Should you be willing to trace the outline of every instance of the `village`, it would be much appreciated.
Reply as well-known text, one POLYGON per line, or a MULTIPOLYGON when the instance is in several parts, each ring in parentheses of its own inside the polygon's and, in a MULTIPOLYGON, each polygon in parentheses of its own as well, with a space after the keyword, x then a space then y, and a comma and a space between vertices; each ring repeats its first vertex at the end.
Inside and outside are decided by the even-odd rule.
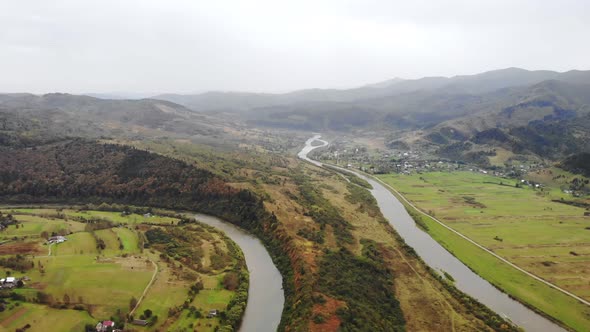
MULTIPOLYGON (((417 173, 439 171, 445 172, 456 171, 466 171, 520 180, 523 175, 548 167, 542 162, 521 162, 513 161, 502 166, 487 165, 486 166, 441 158, 430 153, 413 150, 402 150, 394 149, 387 151, 369 151, 365 146, 357 146, 349 147, 352 142, 344 141, 334 143, 324 150, 320 149, 313 152, 314 158, 348 168, 355 168, 371 174, 383 174, 392 173, 409 175, 417 173)), ((538 187, 542 184, 526 181, 526 185, 538 187)))
MULTIPOLYGON (((241 284, 233 264, 237 264, 239 257, 234 258, 234 244, 220 233, 208 227, 194 222, 175 212, 139 207, 114 206, 101 205, 102 210, 83 209, 77 206, 65 208, 5 208, 0 210, 1 219, 6 226, 0 230, 0 332, 4 327, 20 331, 53 330, 49 326, 59 325, 58 331, 72 330, 90 332, 178 330, 195 330, 211 332, 228 321, 228 305, 241 284), (49 313, 60 322, 42 320, 49 313), (225 275, 232 276, 227 283, 223 282, 225 275), (200 246, 208 246, 212 250, 202 250, 200 246)), ((246 282, 239 292, 245 293, 246 282)))

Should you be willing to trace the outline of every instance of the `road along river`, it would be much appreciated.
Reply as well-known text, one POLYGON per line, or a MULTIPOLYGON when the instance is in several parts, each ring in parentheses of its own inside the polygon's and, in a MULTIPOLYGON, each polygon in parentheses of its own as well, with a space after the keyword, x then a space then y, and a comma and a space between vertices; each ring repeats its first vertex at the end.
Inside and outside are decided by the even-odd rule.
POLYGON ((276 331, 281 319, 284 303, 284 293, 282 287, 282 277, 278 270, 272 261, 269 254, 259 239, 235 226, 214 217, 202 214, 193 214, 197 221, 213 227, 222 231, 240 247, 244 255, 249 272, 249 291, 246 309, 239 332, 267 332, 276 331))
MULTIPOLYGON (((351 172, 369 182, 373 188, 371 192, 377 201, 382 213, 396 231, 417 253, 431 268, 449 273, 455 280, 455 286, 465 293, 476 299, 503 317, 507 318, 515 324, 523 328, 527 331, 565 331, 564 329, 542 316, 531 310, 519 302, 512 299, 506 294, 500 291, 472 271, 425 232, 417 226, 404 207, 392 193, 379 182, 363 174, 353 170, 345 169, 346 171, 351 172)), ((322 166, 322 163, 308 158, 307 154, 317 148, 325 146, 329 143, 320 139, 321 135, 316 135, 306 141, 305 147, 298 153, 298 157, 318 166, 322 166), (313 146, 315 141, 322 144, 313 146)))

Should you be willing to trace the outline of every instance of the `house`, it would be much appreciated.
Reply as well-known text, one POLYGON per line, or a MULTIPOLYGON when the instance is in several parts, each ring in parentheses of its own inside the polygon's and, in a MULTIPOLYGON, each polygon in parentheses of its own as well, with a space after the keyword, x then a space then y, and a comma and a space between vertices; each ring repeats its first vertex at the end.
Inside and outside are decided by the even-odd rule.
POLYGON ((218 310, 214 309, 212 310, 210 310, 207 316, 207 318, 213 318, 217 317, 218 313, 218 310))
POLYGON ((105 332, 109 330, 109 328, 112 330, 114 328, 115 324, 113 321, 101 321, 103 322, 99 322, 96 326, 96 331, 99 332, 105 332))
POLYGON ((132 322, 133 325, 146 326, 147 326, 148 323, 147 320, 134 319, 132 322))
POLYGON ((62 243, 66 241, 68 239, 63 236, 53 236, 49 238, 47 242, 50 244, 58 243, 62 243))
POLYGON ((3 289, 11 289, 15 287, 16 287, 16 283, 17 281, 15 277, 6 277, 8 278, 4 278, 0 279, 0 288, 3 289))
POLYGON ((147 213, 142 216, 145 218, 151 218, 152 216, 152 214, 151 213, 147 213))

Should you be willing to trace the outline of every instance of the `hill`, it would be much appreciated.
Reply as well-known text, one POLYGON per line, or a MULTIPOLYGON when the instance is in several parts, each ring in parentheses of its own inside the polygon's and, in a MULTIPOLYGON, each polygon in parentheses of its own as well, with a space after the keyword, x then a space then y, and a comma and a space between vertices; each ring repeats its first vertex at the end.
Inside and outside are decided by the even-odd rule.
POLYGON ((167 101, 149 99, 133 100, 107 100, 84 96, 56 93, 39 96, 31 94, 6 94, 0 95, 0 139, 14 141, 25 141, 33 139, 46 140, 50 137, 72 137, 76 136, 93 137, 116 135, 132 136, 143 131, 165 131, 193 135, 210 135, 219 134, 221 125, 216 119, 202 114, 196 114, 183 106, 167 101))
POLYGON ((479 113, 499 109, 519 100, 519 94, 528 87, 550 80, 568 83, 572 85, 590 84, 590 71, 571 71, 563 73, 551 71, 531 71, 515 68, 509 68, 479 74, 450 77, 428 77, 411 80, 396 79, 352 89, 343 90, 331 89, 315 89, 303 90, 282 94, 265 94, 222 92, 212 92, 195 95, 160 95, 153 98, 174 101, 198 112, 211 113, 233 113, 252 124, 272 127, 314 130, 391 129, 415 129, 433 126, 441 122, 479 113))
POLYGON ((489 110, 443 122, 426 131, 423 138, 430 143, 440 146, 444 156, 464 160, 467 153, 499 147, 518 154, 527 153, 537 155, 543 158, 557 160, 571 154, 588 151, 590 147, 587 143, 590 138, 590 85, 582 84, 574 84, 552 80, 542 82, 520 90, 505 99, 498 98, 494 107, 489 110), (446 153, 450 149, 458 150, 452 155, 446 153))
POLYGON ((582 153, 570 156, 564 160, 560 165, 560 167, 571 172, 581 174, 587 177, 590 177, 590 153, 582 153))

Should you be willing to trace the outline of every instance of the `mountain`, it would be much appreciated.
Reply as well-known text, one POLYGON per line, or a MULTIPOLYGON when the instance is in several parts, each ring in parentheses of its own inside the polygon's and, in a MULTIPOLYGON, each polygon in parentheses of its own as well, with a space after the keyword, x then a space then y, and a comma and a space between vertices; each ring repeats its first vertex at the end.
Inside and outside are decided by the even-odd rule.
MULTIPOLYGON (((491 151, 497 146, 517 154, 526 153, 554 160, 587 150, 584 139, 588 138, 590 110, 590 71, 570 71, 562 73, 551 71, 529 71, 515 67, 478 74, 449 77, 428 77, 412 80, 395 79, 353 89, 310 89, 281 94, 224 92, 211 92, 195 95, 168 94, 140 100, 114 100, 64 94, 49 94, 41 96, 26 94, 0 94, 0 141, 23 144, 35 137, 99 136, 136 135, 142 132, 164 135, 181 134, 213 140, 223 134, 226 123, 246 123, 254 126, 312 131, 377 131, 396 138, 389 140, 392 145, 406 146, 416 143, 437 152, 442 156, 460 159, 471 153, 480 156, 482 151, 491 151), (412 132, 412 142, 399 139, 398 132, 412 132), (18 137, 11 133, 20 132, 18 137)), ((483 161, 489 158, 475 158, 483 161)))
POLYGON ((210 92, 193 95, 184 95, 166 94, 154 96, 153 98, 167 100, 178 103, 197 111, 241 111, 264 107, 289 105, 299 103, 322 102, 353 102, 376 98, 389 97, 402 94, 423 91, 447 94, 481 94, 504 88, 524 86, 552 79, 568 81, 575 83, 587 82, 590 77, 590 71, 574 71, 563 73, 551 71, 532 71, 516 68, 510 68, 473 75, 467 75, 451 77, 428 77, 410 80, 394 79, 357 88, 344 90, 332 89, 313 89, 301 90, 283 94, 270 94, 235 92, 210 92))
POLYGON ((265 94, 222 92, 212 92, 195 95, 160 95, 153 98, 168 100, 177 103, 199 112, 220 114, 230 113, 254 125, 307 130, 329 130, 382 129, 405 130, 431 127, 443 122, 482 112, 493 111, 510 105, 520 99, 520 94, 532 85, 551 80, 569 83, 573 85, 590 83, 590 71, 571 71, 563 73, 551 71, 532 71, 516 68, 510 68, 478 74, 449 77, 428 77, 412 80, 395 79, 353 89, 342 90, 330 89, 311 89, 282 94, 265 94))
POLYGON ((167 101, 149 99, 135 100, 107 100, 84 96, 56 93, 39 96, 31 94, 0 94, 0 136, 6 141, 22 143, 32 139, 39 139, 43 140, 74 136, 93 137, 116 135, 132 136, 143 131, 159 131, 192 135, 214 135, 220 132, 221 124, 215 119, 203 114, 197 114, 183 106, 167 101))
POLYGON ((587 177, 590 177, 590 153, 582 153, 573 155, 563 160, 560 166, 562 168, 572 172, 581 174, 587 177))
POLYGON ((349 90, 319 89, 302 90, 284 94, 261 94, 222 92, 213 92, 197 95, 162 95, 157 97, 182 104, 196 111, 212 114, 229 114, 255 126, 316 131, 341 131, 350 132, 372 130, 394 133, 421 130, 418 134, 407 135, 411 140, 392 139, 389 143, 393 146, 407 146, 413 142, 434 151, 443 157, 486 164, 494 148, 500 147, 515 154, 529 154, 548 159, 558 160, 570 154, 587 151, 590 131, 590 71, 574 70, 562 73, 544 70, 532 71, 516 68, 509 68, 477 74, 448 77, 428 77, 411 80, 394 79, 349 90))
POLYGON ((439 146, 443 156, 454 159, 465 159, 468 154, 500 147, 516 154, 531 154, 549 159, 558 160, 572 154, 583 152, 590 152, 590 113, 590 84, 574 84, 557 80, 548 80, 525 88, 512 91, 509 95, 503 96, 499 95, 494 107, 484 111, 442 122, 426 131, 423 136, 424 140, 439 146))
POLYGON ((376 83, 370 84, 365 85, 364 87, 375 88, 387 88, 399 83, 405 81, 405 79, 399 78, 394 78, 388 80, 376 83))

